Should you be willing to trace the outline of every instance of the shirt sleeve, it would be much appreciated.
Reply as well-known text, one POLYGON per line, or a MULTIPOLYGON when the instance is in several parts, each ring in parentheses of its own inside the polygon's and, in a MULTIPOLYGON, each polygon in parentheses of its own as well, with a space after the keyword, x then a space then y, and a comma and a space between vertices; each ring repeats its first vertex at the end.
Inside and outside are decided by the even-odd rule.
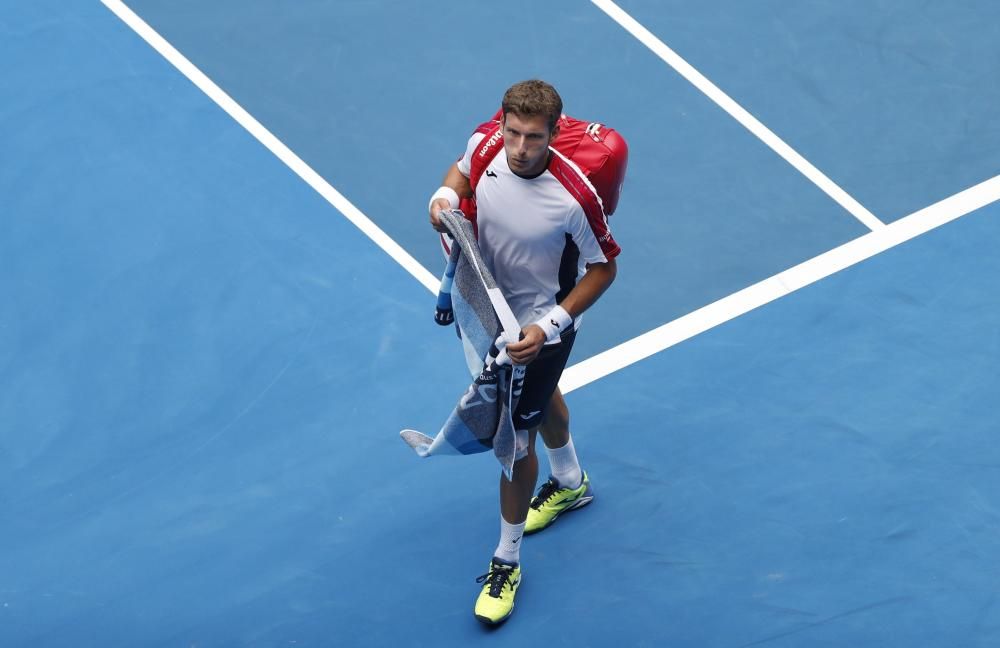
POLYGON ((471 174, 471 161, 477 147, 485 136, 483 133, 476 132, 469 138, 466 149, 462 157, 456 163, 459 171, 468 178, 471 174))
POLYGON ((621 250, 612 235, 607 223, 607 218, 602 214, 589 214, 581 205, 576 205, 570 214, 569 233, 579 249, 581 259, 588 263, 604 263, 618 256, 621 250))

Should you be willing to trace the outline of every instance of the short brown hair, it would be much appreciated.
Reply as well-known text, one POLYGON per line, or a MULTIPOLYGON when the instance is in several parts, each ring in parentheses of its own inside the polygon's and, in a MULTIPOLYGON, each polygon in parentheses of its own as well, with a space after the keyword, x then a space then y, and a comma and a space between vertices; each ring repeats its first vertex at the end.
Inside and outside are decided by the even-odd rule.
POLYGON ((521 117, 544 116, 551 132, 562 114, 562 100, 558 93, 552 85, 542 80, 533 79, 514 84, 505 93, 502 100, 502 110, 504 114, 513 113, 521 117))

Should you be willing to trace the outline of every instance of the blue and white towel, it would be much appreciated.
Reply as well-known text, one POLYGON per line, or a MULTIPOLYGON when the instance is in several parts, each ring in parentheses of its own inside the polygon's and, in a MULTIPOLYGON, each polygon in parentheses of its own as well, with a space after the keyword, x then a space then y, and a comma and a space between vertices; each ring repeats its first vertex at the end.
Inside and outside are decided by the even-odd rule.
POLYGON ((527 454, 527 432, 515 430, 512 417, 523 384, 524 366, 513 364, 506 352, 506 345, 519 339, 520 327, 483 261, 471 226, 460 210, 449 210, 440 214, 454 241, 438 299, 436 320, 444 325, 453 319, 458 328, 473 381, 436 436, 432 438, 414 430, 403 430, 399 435, 422 457, 438 454, 474 454, 492 449, 508 479, 512 478, 514 462, 527 454))

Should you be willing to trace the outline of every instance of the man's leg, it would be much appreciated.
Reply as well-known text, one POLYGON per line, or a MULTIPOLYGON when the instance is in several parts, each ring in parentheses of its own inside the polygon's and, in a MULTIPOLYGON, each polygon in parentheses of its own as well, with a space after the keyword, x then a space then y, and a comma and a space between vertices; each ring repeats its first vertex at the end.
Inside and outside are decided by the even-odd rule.
POLYGON ((500 524, 500 538, 488 571, 477 580, 484 584, 476 603, 475 614, 479 620, 492 625, 500 623, 511 615, 516 591, 520 583, 520 549, 527 515, 538 472, 538 462, 534 447, 537 428, 528 431, 528 446, 527 455, 514 463, 512 479, 508 480, 501 471, 499 488, 501 517, 500 524))
POLYGON ((564 446, 569 440, 569 412, 568 407, 558 387, 553 394, 544 420, 540 428, 542 438, 547 448, 556 448, 564 446))
POLYGON ((500 478, 500 505, 502 518, 511 524, 523 524, 528 513, 528 509, 537 480, 538 472, 538 462, 535 450, 535 441, 537 428, 528 431, 528 448, 527 455, 514 463, 513 480, 508 480, 502 472, 500 478))
POLYGON ((546 448, 551 470, 551 476, 556 478, 561 486, 569 488, 578 488, 582 480, 582 473, 569 430, 569 410, 558 387, 552 396, 547 413, 546 418, 541 427, 541 432, 546 448))
MULTIPOLYGON (((500 541, 491 562, 489 571, 478 579, 484 585, 477 599, 475 610, 476 617, 485 623, 496 624, 505 620, 512 612, 514 597, 521 578, 520 558, 520 545, 531 510, 532 492, 537 481, 538 465, 535 449, 536 434, 551 402, 575 339, 575 333, 571 333, 558 345, 546 346, 528 367, 513 420, 528 430, 526 455, 514 463, 512 480, 501 475, 499 487, 501 515, 500 541)), ((563 418, 569 416, 562 402, 563 418)))
POLYGON ((580 466, 569 430, 569 410, 558 387, 551 398, 545 419, 540 429, 549 460, 551 477, 541 488, 530 504, 524 533, 532 534, 550 526, 562 513, 582 507, 594 500, 588 477, 580 466))

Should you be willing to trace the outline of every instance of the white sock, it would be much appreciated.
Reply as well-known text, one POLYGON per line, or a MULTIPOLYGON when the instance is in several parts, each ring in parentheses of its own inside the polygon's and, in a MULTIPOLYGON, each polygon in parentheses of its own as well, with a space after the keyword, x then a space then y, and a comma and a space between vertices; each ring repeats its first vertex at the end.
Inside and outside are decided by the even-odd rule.
POLYGON ((557 449, 547 448, 547 452, 552 476, 556 478, 561 487, 578 488, 582 482, 582 471, 576 455, 572 438, 571 436, 566 445, 557 449))
POLYGON ((518 524, 513 524, 509 523, 501 516, 501 528, 499 544, 494 554, 495 557, 509 563, 519 563, 519 553, 523 534, 525 526, 525 522, 518 524))

